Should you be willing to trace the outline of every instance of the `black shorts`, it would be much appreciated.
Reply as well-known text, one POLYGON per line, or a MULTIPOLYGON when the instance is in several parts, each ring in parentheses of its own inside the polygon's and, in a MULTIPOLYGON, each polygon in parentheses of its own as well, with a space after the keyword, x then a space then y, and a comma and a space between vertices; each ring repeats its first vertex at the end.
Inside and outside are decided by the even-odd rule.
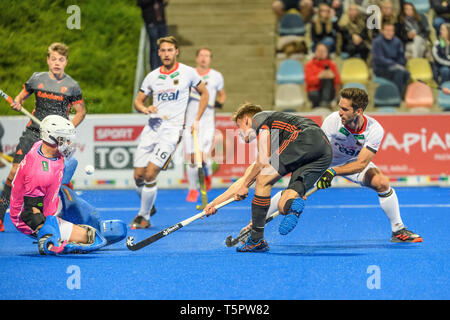
POLYGON ((299 8, 299 4, 300 0, 281 0, 282 4, 283 2, 284 10, 287 11, 291 9, 297 9, 299 8))
POLYGON ((20 163, 35 143, 40 140, 40 133, 37 129, 31 128, 26 128, 22 135, 16 148, 16 151, 14 155, 13 163, 20 163))
MULTIPOLYGON (((276 168, 278 172, 281 176, 292 173, 287 189, 295 190, 302 197, 314 184, 329 167, 332 160, 332 148, 324 132, 318 127, 311 127, 300 132, 296 138, 285 146, 280 146, 280 153, 278 154, 277 165, 273 164, 275 159, 271 159, 272 166, 276 168)), ((277 156, 277 153, 272 158, 277 156)))

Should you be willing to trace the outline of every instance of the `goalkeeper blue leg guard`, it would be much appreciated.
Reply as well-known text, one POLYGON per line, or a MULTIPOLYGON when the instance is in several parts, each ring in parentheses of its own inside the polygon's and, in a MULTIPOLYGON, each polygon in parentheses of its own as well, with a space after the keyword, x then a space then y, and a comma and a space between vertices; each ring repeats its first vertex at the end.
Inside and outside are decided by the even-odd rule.
POLYGON ((127 235, 127 226, 123 221, 119 220, 104 220, 100 222, 100 232, 107 242, 106 246, 107 245, 110 245, 119 241, 123 240, 127 235))
POLYGON ((301 198, 296 198, 294 199, 290 199, 286 202, 285 209, 286 214, 281 222, 279 226, 279 233, 282 235, 286 235, 292 231, 296 226, 300 215, 303 211, 305 206, 305 201, 301 198))
POLYGON ((61 241, 61 235, 58 222, 58 218, 54 216, 47 216, 45 222, 39 230, 37 235, 38 241, 38 250, 41 255, 54 255, 58 254, 63 253, 64 249, 68 242, 66 241, 61 241))

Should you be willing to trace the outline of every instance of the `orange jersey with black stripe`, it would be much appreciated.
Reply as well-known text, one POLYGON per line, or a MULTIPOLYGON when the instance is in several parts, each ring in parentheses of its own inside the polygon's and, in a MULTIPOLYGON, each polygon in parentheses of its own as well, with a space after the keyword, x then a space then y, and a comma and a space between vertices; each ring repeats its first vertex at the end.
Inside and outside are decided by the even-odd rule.
POLYGON ((312 120, 305 117, 284 112, 270 111, 264 111, 254 115, 252 119, 252 126, 258 136, 261 129, 265 129, 270 131, 271 139, 271 145, 272 153, 282 151, 279 149, 296 139, 299 133, 309 127, 320 127, 312 120))
MULTIPOLYGON (((83 102, 82 93, 80 88, 77 82, 67 74, 64 74, 63 78, 60 80, 51 79, 48 72, 36 72, 31 77, 24 85, 24 88, 28 94, 35 94, 35 108, 32 114, 42 121, 47 115, 59 115, 67 119, 69 115, 70 110, 73 105, 83 102)), ((30 121, 28 126, 38 128, 38 125, 30 121)))

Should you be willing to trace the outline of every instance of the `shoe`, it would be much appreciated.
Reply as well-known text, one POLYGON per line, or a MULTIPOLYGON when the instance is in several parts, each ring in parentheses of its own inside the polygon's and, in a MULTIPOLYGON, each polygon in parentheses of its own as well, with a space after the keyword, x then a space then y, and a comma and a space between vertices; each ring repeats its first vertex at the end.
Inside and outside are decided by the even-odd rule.
POLYGON ((5 231, 3 221, 0 220, 0 232, 4 232, 5 231))
POLYGON ((190 189, 186 199, 187 202, 195 202, 193 203, 197 202, 199 194, 200 194, 198 190, 194 189, 191 190, 190 189))
POLYGON ((150 221, 139 215, 137 215, 133 220, 131 223, 131 228, 132 230, 141 229, 146 229, 151 227, 150 221))
POLYGON ((235 250, 238 252, 265 252, 269 251, 269 247, 265 239, 261 238, 258 242, 254 242, 251 238, 250 234, 246 242, 235 250))
POLYGON ((157 211, 155 207, 156 206, 152 206, 152 208, 150 212, 150 217, 154 215, 157 211))
POLYGON ((284 217, 279 226, 279 233, 282 235, 286 235, 292 231, 296 226, 298 222, 299 217, 303 210, 305 206, 305 201, 301 198, 296 198, 292 203, 291 207, 288 214, 284 216, 284 217))
POLYGON ((405 228, 404 228, 392 233, 391 242, 400 243, 415 242, 413 243, 419 242, 423 242, 423 238, 421 236, 410 231, 405 228))
POLYGON ((205 183, 206 191, 210 191, 212 186, 212 177, 210 176, 205 176, 205 183))

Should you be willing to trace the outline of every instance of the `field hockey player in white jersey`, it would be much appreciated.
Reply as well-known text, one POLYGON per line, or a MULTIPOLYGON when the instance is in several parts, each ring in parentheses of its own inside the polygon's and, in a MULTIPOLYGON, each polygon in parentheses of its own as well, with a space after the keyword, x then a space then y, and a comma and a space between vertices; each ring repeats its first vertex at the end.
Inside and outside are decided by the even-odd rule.
POLYGON ((319 189, 330 188, 332 179, 336 176, 342 176, 349 180, 362 186, 367 187, 377 192, 379 199, 380 206, 390 221, 392 231, 391 242, 423 242, 422 237, 408 230, 403 223, 400 213, 398 199, 394 189, 390 185, 389 180, 372 161, 381 144, 384 133, 382 126, 373 118, 363 114, 368 104, 368 96, 365 91, 357 88, 346 88, 340 92, 339 110, 329 115, 323 122, 322 127, 330 142, 333 149, 333 159, 330 168, 322 175, 317 184, 319 189))
MULTIPOLYGON (((207 192, 211 188, 212 178, 212 162, 211 155, 215 132, 215 108, 221 108, 226 100, 226 96, 224 86, 224 80, 222 74, 210 67, 212 56, 212 51, 208 48, 201 48, 197 50, 196 59, 196 70, 198 74, 207 87, 209 95, 209 102, 205 111, 200 120, 199 126, 201 130, 198 136, 198 144, 202 159, 202 163, 205 174, 205 183, 207 192)), ((186 201, 191 202, 197 202, 199 192, 197 189, 198 171, 195 162, 195 150, 192 132, 186 130, 183 137, 186 157, 188 163, 186 170, 189 190, 186 201)), ((192 90, 189 98, 188 107, 186 115, 186 126, 189 127, 193 122, 198 111, 200 95, 196 90, 192 90)))
POLYGON ((178 62, 177 58, 179 51, 176 39, 172 36, 158 39, 158 54, 162 62, 162 66, 149 73, 144 80, 134 104, 136 110, 150 116, 141 134, 140 139, 134 158, 134 177, 136 184, 136 189, 141 199, 141 205, 138 213, 131 223, 131 229, 141 229, 150 227, 150 216, 157 194, 157 187, 156 182, 159 172, 166 169, 172 155, 181 139, 183 132, 187 105, 191 88, 195 89, 200 94, 199 107, 191 128, 185 128, 190 131, 194 128, 199 133, 199 121, 208 103, 209 95, 205 85, 201 80, 194 68, 188 66, 178 62), (148 106, 144 104, 150 95, 153 99, 152 105, 148 106))

